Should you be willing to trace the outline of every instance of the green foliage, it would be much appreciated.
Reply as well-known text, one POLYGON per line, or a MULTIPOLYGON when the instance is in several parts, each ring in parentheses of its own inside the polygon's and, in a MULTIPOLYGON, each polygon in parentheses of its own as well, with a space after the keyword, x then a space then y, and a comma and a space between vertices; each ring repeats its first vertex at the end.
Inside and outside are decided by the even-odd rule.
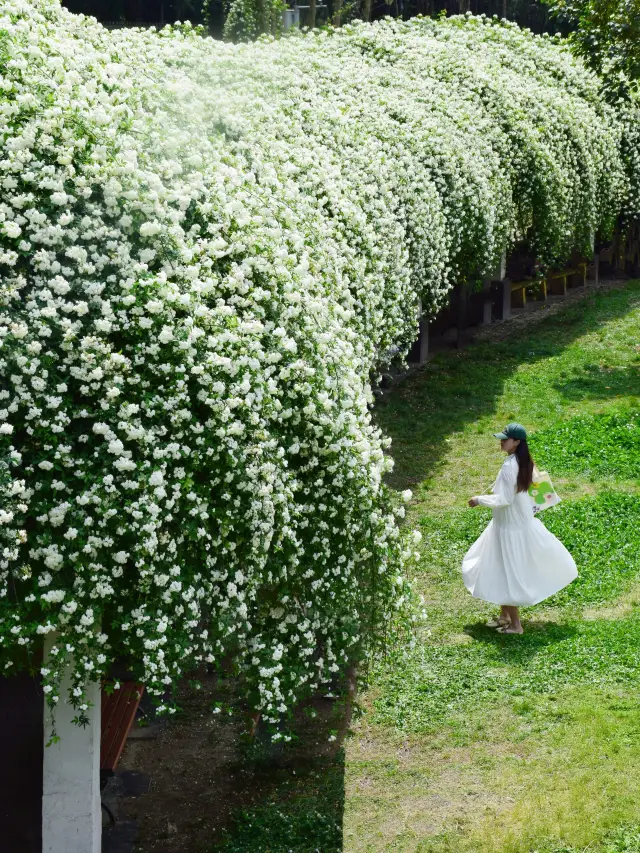
POLYGON ((539 431, 531 436, 532 453, 540 465, 553 476, 571 472, 589 475, 593 478, 614 476, 620 479, 640 479, 640 410, 624 410, 591 415, 584 415, 566 420, 546 430, 539 431))
POLYGON ((617 107, 624 127, 622 144, 631 189, 623 212, 626 218, 633 219, 640 215, 640 0, 545 0, 557 18, 572 28, 569 41, 575 53, 579 56, 599 75, 604 98, 617 107))
POLYGON ((275 35, 281 34, 283 22, 282 18, 283 12, 287 7, 285 0, 229 0, 223 33, 226 40, 234 42, 244 42, 253 41, 262 34, 275 35))
POLYGON ((576 52, 603 78, 605 88, 611 98, 637 91, 640 81, 640 0, 548 0, 554 14, 577 29, 568 36, 576 52))

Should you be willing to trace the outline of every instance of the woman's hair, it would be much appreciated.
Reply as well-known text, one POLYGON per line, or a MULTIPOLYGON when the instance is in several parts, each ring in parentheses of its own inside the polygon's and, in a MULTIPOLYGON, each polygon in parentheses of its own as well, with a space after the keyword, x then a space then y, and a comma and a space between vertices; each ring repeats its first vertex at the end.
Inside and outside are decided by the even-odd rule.
POLYGON ((534 462, 531 456, 526 439, 521 439, 515 451, 518 463, 517 492, 523 492, 528 490, 531 485, 533 478, 533 474, 534 462))

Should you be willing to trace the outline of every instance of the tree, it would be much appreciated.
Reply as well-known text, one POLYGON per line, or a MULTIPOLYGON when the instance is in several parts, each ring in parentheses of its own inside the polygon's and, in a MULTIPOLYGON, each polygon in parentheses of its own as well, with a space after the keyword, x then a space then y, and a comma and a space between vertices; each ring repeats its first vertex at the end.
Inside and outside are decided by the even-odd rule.
POLYGON ((556 17, 571 24, 576 28, 569 37, 576 53, 584 58, 587 64, 603 78, 603 88, 609 99, 613 100, 640 91, 640 0, 550 0, 549 4, 556 17))

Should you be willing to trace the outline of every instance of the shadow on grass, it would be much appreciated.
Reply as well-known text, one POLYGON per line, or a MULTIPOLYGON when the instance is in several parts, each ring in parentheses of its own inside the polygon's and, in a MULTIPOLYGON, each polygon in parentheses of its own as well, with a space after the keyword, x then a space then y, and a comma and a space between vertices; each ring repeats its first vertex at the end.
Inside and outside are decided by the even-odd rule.
POLYGON ((640 352, 637 365, 631 365, 625 368, 604 368, 597 365, 587 365, 575 372, 571 378, 562 383, 554 383, 553 387, 566 399, 580 401, 585 399, 596 400, 607 400, 618 397, 640 396, 640 352))
POLYGON ((476 623, 465 625, 463 630, 476 641, 493 647, 494 656, 505 664, 516 665, 525 664, 538 654, 557 644, 572 639, 577 633, 576 627, 572 624, 543 621, 527 624, 526 616, 523 616, 524 628, 525 633, 521 635, 504 635, 488 627, 483 623, 476 623))
MULTIPOLYGON (((640 282, 633 281, 618 290, 596 292, 580 303, 567 306, 566 310, 543 321, 524 338, 516 338, 521 329, 501 341, 472 344, 467 350, 440 354, 398 386, 385 393, 376 404, 375 417, 384 432, 392 438, 392 454, 395 460, 395 471, 387 478, 390 485, 398 489, 413 485, 434 477, 448 450, 446 438, 472 423, 493 413, 508 381, 520 366, 533 364, 559 355, 578 338, 628 314, 637 305, 640 292, 640 282)), ((634 376, 607 376, 611 381, 596 381, 596 373, 586 368, 584 374, 571 378, 560 390, 570 401, 580 394, 583 382, 585 395, 614 391, 605 387, 615 382, 617 391, 626 395, 638 390, 634 376)), ((508 412, 507 416, 516 419, 517 412, 508 412)))
POLYGON ((224 831, 215 846, 206 848, 212 853, 315 853, 319 850, 328 853, 341 853, 343 835, 345 760, 343 743, 351 718, 351 701, 347 698, 339 701, 317 698, 308 704, 306 709, 311 715, 300 716, 296 723, 296 740, 290 743, 272 740, 268 732, 260 730, 253 741, 247 742, 238 749, 235 761, 227 766, 228 773, 244 776, 250 790, 249 804, 236 806, 224 831))
POLYGON ((239 808, 233 816, 231 824, 223 833, 220 842, 207 849, 214 853, 299 853, 315 853, 319 850, 328 853, 340 853, 343 848, 343 821, 345 797, 344 784, 345 771, 344 752, 341 747, 332 758, 314 759, 291 764, 265 765, 262 771, 255 772, 248 761, 243 772, 252 774, 255 786, 262 789, 262 796, 248 808, 239 808))
POLYGON ((183 683, 178 699, 181 710, 156 740, 130 740, 119 768, 144 773, 152 778, 149 792, 134 799, 122 799, 120 819, 135 820, 138 826, 136 849, 143 853, 304 853, 340 853, 342 848, 345 770, 343 740, 349 725, 351 709, 348 699, 336 700, 319 696, 299 708, 294 723, 295 739, 274 741, 261 726, 252 741, 243 736, 245 707, 239 683, 232 677, 200 676, 200 690, 194 691, 183 683))

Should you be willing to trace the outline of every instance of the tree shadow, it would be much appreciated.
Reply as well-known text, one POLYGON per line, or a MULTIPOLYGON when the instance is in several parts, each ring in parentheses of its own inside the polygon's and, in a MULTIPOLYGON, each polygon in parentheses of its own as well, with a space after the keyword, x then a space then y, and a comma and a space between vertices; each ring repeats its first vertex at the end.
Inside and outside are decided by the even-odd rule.
POLYGON ((605 400, 618 397, 640 396, 640 361, 639 364, 623 368, 604 368, 598 365, 589 365, 574 373, 573 377, 562 383, 554 383, 553 387, 567 399, 572 400, 596 399, 605 400))
POLYGON ((351 702, 318 696, 298 709, 293 728, 297 736, 289 742, 273 740, 261 726, 252 740, 246 738, 239 685, 232 677, 221 681, 215 676, 200 677, 201 689, 195 692, 183 684, 180 699, 181 713, 154 741, 129 740, 119 770, 135 770, 151 777, 150 791, 140 797, 120 801, 118 818, 137 822, 137 849, 164 853, 262 853, 266 850, 281 851, 342 853, 345 763, 343 741, 351 715, 351 702), (240 714, 228 715, 231 706, 240 714), (211 712, 216 706, 222 709, 217 715, 211 712))
MULTIPOLYGON (((567 305, 566 310, 542 319, 525 339, 521 339, 522 330, 517 329, 498 342, 472 342, 467 350, 440 353, 378 399, 374 411, 376 422, 392 440, 391 452, 395 461, 395 471, 387 477, 389 485, 399 489, 419 483, 435 476, 448 451, 447 438, 471 423, 494 412, 507 383, 519 367, 536 363, 558 355, 579 337, 604 326, 612 320, 626 316, 633 309, 640 286, 639 282, 628 282, 623 289, 595 292, 582 302, 567 305)), ((594 373, 592 377, 593 391, 607 391, 608 381, 596 385, 594 373)), ((567 398, 578 391, 578 385, 571 379, 567 388, 567 398)), ((627 390, 622 377, 616 377, 617 387, 627 390)), ((636 379, 626 384, 637 390, 636 379)), ((517 411, 507 415, 517 420, 517 411)))

